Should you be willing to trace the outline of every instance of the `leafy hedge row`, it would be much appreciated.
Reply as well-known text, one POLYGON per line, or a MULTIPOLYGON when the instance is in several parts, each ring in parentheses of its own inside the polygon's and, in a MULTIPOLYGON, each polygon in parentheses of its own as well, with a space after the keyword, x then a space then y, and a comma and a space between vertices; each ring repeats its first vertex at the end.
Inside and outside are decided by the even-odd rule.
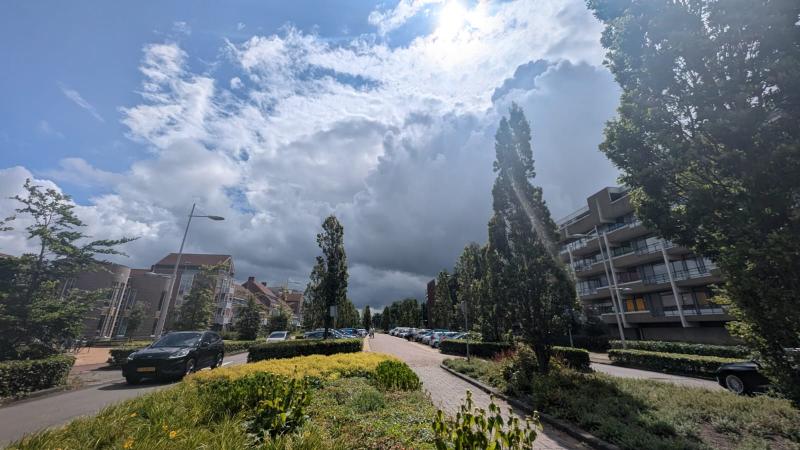
POLYGON ((589 352, 584 349, 569 347, 553 347, 553 356, 558 359, 562 360, 567 366, 576 370, 587 371, 590 369, 590 363, 589 352))
POLYGON ((56 355, 44 359, 9 361, 0 362, 0 398, 5 397, 18 396, 25 393, 49 388, 65 384, 69 373, 75 361, 74 357, 67 355, 56 355))
POLYGON ((611 349, 608 354, 612 362, 624 365, 664 372, 712 377, 720 365, 738 361, 738 358, 726 358, 711 356, 655 352, 640 350, 627 350, 611 349))
POLYGON ((445 340, 440 343, 440 347, 441 353, 445 354, 461 356, 466 356, 466 351, 467 343, 469 343, 469 350, 471 356, 486 358, 491 358, 500 353, 514 349, 514 344, 505 342, 486 342, 459 340, 454 340, 445 340))
POLYGON ((256 344, 250 347, 248 357, 248 362, 252 362, 270 359, 289 358, 300 356, 315 355, 330 355, 340 353, 353 353, 362 351, 362 343, 361 339, 337 339, 333 340, 293 340, 278 342, 256 344))
MULTIPOLYGON (((691 355, 713 356, 727 358, 744 358, 748 357, 748 351, 746 347, 740 346, 728 346, 680 342, 636 340, 626 340, 628 350, 641 350, 654 352, 684 354, 691 355)), ((613 339, 610 343, 612 349, 623 349, 622 341, 613 339)))
MULTIPOLYGON (((109 356, 108 364, 112 366, 119 367, 126 363, 128 355, 136 351, 141 350, 145 346, 131 346, 127 347, 123 347, 113 348, 109 350, 110 358, 109 356)), ((224 346, 226 354, 230 354, 243 352, 249 350, 250 347, 264 341, 255 341, 238 340, 234 341, 224 341, 224 346)))

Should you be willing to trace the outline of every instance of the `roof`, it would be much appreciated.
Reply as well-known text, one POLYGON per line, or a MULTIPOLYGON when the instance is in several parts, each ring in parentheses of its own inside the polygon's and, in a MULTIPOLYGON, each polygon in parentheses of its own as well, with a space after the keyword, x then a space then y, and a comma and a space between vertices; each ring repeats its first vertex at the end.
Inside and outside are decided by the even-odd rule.
MULTIPOLYGON (((190 254, 184 253, 181 257, 181 266, 199 266, 214 265, 227 262, 233 259, 231 255, 213 254, 190 254)), ((177 260, 177 253, 171 253, 154 264, 158 266, 174 266, 177 260)))

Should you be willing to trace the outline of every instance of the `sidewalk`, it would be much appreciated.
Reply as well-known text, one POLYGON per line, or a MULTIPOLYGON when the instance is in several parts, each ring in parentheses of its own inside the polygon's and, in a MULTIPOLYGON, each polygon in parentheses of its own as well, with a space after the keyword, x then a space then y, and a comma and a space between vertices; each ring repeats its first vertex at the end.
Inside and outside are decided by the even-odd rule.
POLYGON ((601 353, 589 352, 589 356, 590 360, 593 363, 604 364, 612 364, 611 360, 609 358, 607 353, 601 353))

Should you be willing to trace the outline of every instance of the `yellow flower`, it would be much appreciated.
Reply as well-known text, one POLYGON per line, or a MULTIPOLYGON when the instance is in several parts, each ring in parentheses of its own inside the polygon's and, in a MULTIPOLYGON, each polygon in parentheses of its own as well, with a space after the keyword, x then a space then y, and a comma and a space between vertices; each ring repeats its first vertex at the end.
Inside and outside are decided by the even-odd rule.
POLYGON ((138 414, 135 412, 132 413, 128 416, 132 418, 137 416, 138 414))
POLYGON ((134 442, 133 438, 129 438, 124 442, 123 447, 125 449, 131 449, 133 446, 133 442, 134 442))
POLYGON ((178 431, 174 430, 169 433, 169 437, 170 439, 174 439, 177 435, 178 433, 178 431))
POLYGON ((165 431, 168 429, 167 425, 165 424, 163 425, 162 426, 162 430, 165 431))

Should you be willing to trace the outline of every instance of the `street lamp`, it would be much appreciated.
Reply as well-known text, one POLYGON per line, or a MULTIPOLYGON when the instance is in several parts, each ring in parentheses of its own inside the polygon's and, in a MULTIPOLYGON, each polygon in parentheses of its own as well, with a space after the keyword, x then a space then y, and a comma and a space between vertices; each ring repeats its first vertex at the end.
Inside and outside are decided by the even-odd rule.
MULTIPOLYGON (((627 347, 623 325, 621 320, 622 310, 622 304, 619 292, 620 290, 616 283, 616 275, 611 267, 611 275, 609 275, 609 268, 606 266, 605 255, 603 259, 603 264, 609 286, 609 291, 611 294, 612 305, 615 312, 615 316, 623 349, 627 349, 627 347), (616 293, 616 302, 615 300, 614 291, 611 290, 612 276, 614 281, 614 286, 616 293)), ((570 234, 566 235, 566 239, 580 239, 592 237, 600 238, 597 228, 595 226, 595 234, 594 236, 587 234, 570 234)), ((605 240, 606 250, 604 253, 602 248, 603 242, 599 243, 600 247, 601 253, 607 255, 610 264, 611 255, 607 240, 605 240)), ((570 252, 570 259, 572 260, 571 250, 570 252)), ((630 288, 622 288, 625 290, 630 290, 630 288)))
POLYGON ((178 269, 182 258, 182 254, 184 246, 188 233, 192 218, 207 218, 211 220, 218 221, 223 221, 225 217, 213 215, 194 215, 196 203, 193 203, 189 216, 178 254, 176 260, 172 276, 166 304, 163 305, 159 313, 159 319, 154 334, 157 337, 161 335, 166 321, 168 310, 170 306, 175 283, 177 278, 178 269))

